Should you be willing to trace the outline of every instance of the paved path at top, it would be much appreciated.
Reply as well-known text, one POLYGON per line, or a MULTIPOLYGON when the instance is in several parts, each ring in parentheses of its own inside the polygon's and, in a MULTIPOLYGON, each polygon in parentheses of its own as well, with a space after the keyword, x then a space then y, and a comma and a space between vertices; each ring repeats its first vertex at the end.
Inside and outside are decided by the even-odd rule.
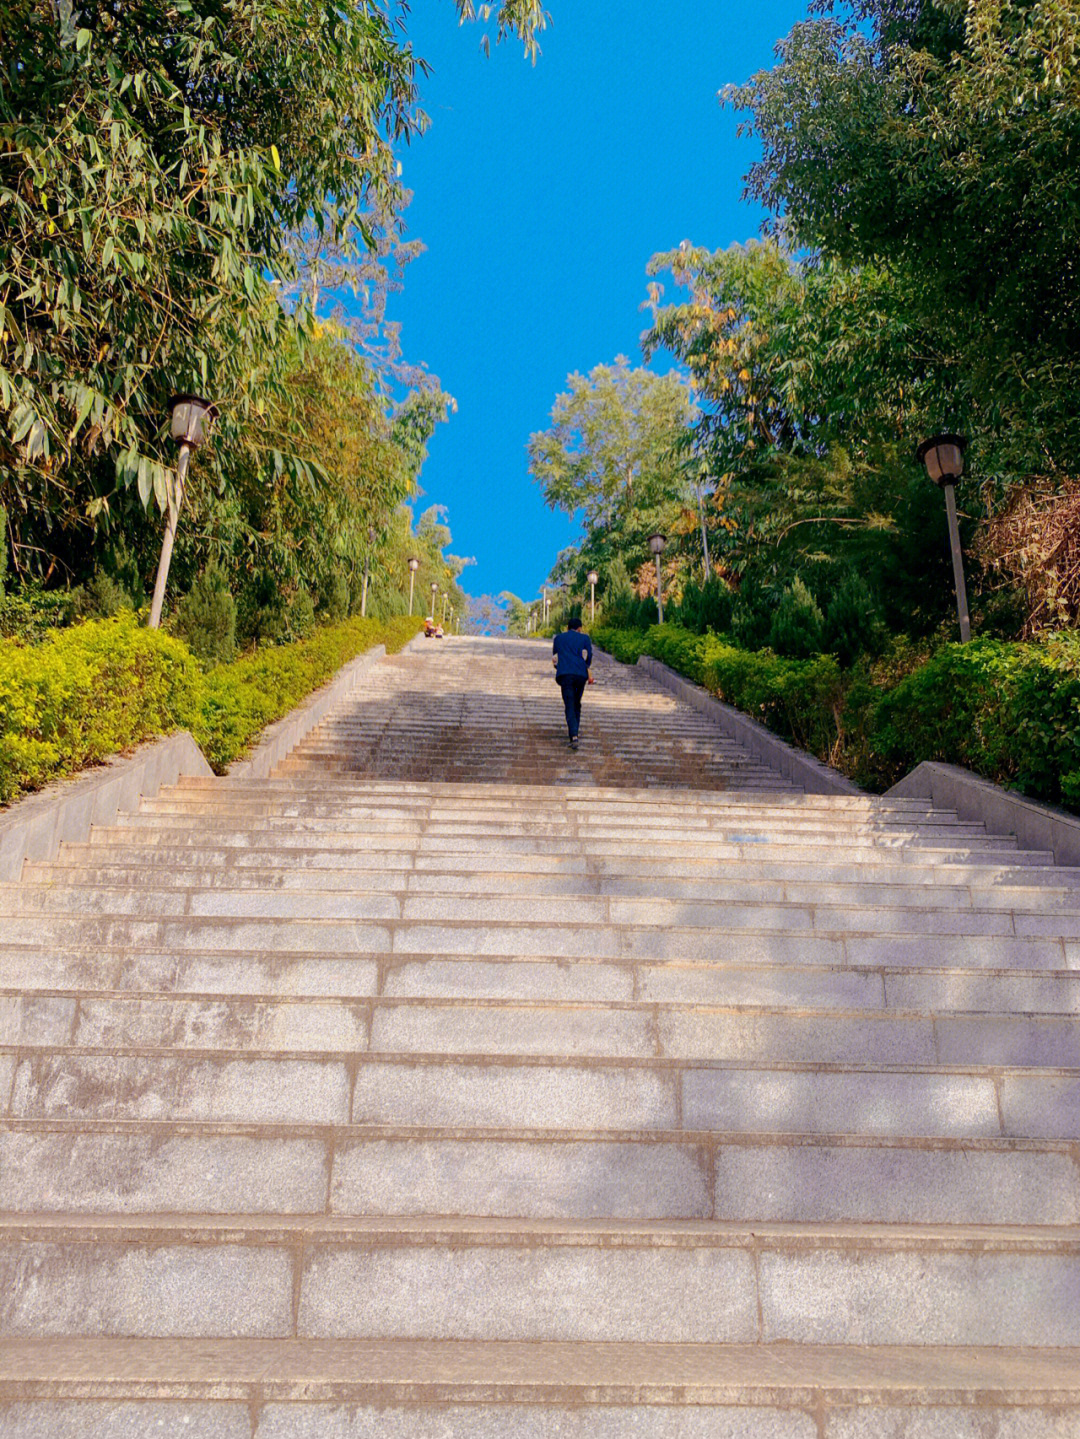
POLYGON ((4 1439, 857 1439, 1076 1439, 1080 1432, 1080 874, 921 801, 806 795, 779 781, 637 673, 600 659, 577 754, 567 751, 546 645, 448 639, 382 662, 269 779, 186 780, 0 889, 0 1436, 4 1439))
POLYGON ((462 638, 425 641, 423 651, 413 647, 367 673, 364 688, 302 746, 303 761, 377 777, 440 781, 589 784, 623 787, 669 786, 716 790, 735 787, 790 791, 790 787, 691 708, 655 686, 638 671, 598 653, 592 668, 596 682, 586 689, 579 751, 569 752, 560 687, 555 682, 548 642, 462 638))

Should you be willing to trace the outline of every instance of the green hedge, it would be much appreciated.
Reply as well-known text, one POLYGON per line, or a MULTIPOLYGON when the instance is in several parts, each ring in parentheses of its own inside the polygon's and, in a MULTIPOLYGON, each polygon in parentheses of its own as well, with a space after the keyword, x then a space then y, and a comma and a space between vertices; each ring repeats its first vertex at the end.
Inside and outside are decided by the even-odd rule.
POLYGON ((397 652, 422 629, 422 619, 401 616, 385 621, 355 618, 319 629, 310 638, 290 644, 262 648, 231 663, 210 669, 204 676, 200 718, 193 732, 212 766, 219 772, 245 752, 254 738, 268 724, 281 717, 329 679, 350 659, 380 643, 391 653, 397 652))
POLYGON ((634 664, 641 653, 652 655, 870 788, 884 789, 924 759, 958 764, 1038 799, 1080 810, 1080 635, 1069 632, 1034 645, 986 639, 944 646, 898 682, 882 682, 866 667, 844 672, 834 657, 827 654, 804 660, 782 659, 769 650, 744 651, 712 633, 700 637, 671 624, 640 631, 597 629, 595 642, 622 661, 634 664))
POLYGON ((191 730, 218 771, 243 753, 263 727, 284 714, 332 676, 347 660, 381 642, 394 653, 419 631, 420 621, 403 617, 386 622, 357 618, 324 628, 305 641, 264 650, 204 672, 181 641, 165 633, 144 629, 130 613, 49 633, 40 644, 0 640, 0 802, 5 803, 60 776, 67 775, 146 740, 185 728, 191 730))

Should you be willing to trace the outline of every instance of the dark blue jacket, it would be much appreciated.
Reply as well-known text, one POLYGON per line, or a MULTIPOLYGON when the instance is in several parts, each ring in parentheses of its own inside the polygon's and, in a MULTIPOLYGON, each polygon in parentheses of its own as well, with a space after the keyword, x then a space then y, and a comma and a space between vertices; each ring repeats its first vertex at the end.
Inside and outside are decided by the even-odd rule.
POLYGON ((591 640, 588 635, 580 631, 568 630, 555 636, 553 644, 553 654, 557 659, 556 678, 571 677, 587 678, 593 655, 591 640))

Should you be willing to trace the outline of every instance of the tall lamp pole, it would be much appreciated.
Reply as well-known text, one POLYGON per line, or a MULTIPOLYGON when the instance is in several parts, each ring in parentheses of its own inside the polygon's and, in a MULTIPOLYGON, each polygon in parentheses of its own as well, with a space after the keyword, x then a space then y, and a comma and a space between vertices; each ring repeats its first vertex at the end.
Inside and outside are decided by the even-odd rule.
POLYGON ((703 549, 704 581, 708 583, 710 576, 710 559, 707 536, 702 485, 708 479, 708 466, 706 461, 702 460, 699 471, 699 479, 697 487, 697 494, 702 537, 703 549))
POLYGON ((655 533, 648 539, 649 548, 656 560, 658 617, 660 625, 664 623, 663 593, 662 582, 661 557, 666 545, 666 537, 660 533, 655 533))
POLYGON ((412 618, 414 611, 414 594, 415 576, 419 566, 419 560, 415 557, 410 557, 407 562, 410 575, 409 600, 409 614, 412 618))
POLYGON ((595 621, 595 588, 599 577, 597 571, 591 569, 588 573, 587 578, 590 588, 590 622, 592 625, 595 621))
POLYGON ((150 628, 159 628, 165 592, 189 464, 191 451, 201 445, 207 437, 209 425, 218 416, 218 410, 208 399, 186 393, 170 400, 171 420, 171 436, 180 446, 175 482, 168 496, 166 525, 156 578, 148 624, 150 628))
POLYGON ((918 448, 918 457, 924 464, 930 479, 944 491, 946 505, 961 642, 966 643, 972 638, 955 497, 955 485, 963 474, 966 438, 951 434, 938 434, 923 442, 918 448))
POLYGON ((438 584, 436 581, 432 581, 430 586, 431 592, 431 618, 434 623, 435 616, 435 607, 436 597, 438 590, 438 584))
POLYGON ((375 541, 375 527, 369 527, 368 534, 368 546, 365 552, 360 611, 360 616, 365 618, 369 584, 371 550, 375 541))

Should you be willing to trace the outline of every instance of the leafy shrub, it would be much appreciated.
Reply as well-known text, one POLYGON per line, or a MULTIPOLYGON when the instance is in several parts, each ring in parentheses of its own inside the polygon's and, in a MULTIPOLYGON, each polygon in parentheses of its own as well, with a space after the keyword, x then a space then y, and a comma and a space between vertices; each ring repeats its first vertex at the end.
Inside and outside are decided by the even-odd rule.
POLYGON ((45 591, 36 586, 27 586, 16 592, 8 592, 0 597, 0 638, 13 638, 32 643, 42 640, 50 630, 65 627, 75 618, 75 593, 67 590, 45 591))
POLYGON ((287 637, 287 620, 285 602, 275 575, 265 572, 258 572, 241 588, 237 603, 237 636, 244 646, 283 643, 287 637))
POLYGON ((746 650, 756 650, 764 647, 768 643, 776 601, 774 593, 753 576, 746 576, 743 581, 732 606, 731 633, 736 642, 746 650))
POLYGON ((108 618, 118 615, 122 610, 135 608, 133 599, 120 582, 102 570, 98 570, 87 583, 72 592, 75 614, 79 618, 108 618))
POLYGON ((187 644, 195 656, 204 662, 225 663, 233 659, 236 648, 237 608, 223 571, 218 566, 211 566, 197 578, 190 591, 180 602, 174 626, 175 631, 187 644))
POLYGON ((309 639, 287 645, 266 647, 226 665, 210 670, 204 677, 202 713, 194 734, 212 766, 219 771, 244 753, 251 742, 266 725, 278 719, 333 676, 348 660, 380 643, 392 654, 401 649, 422 628, 422 621, 405 616, 386 621, 354 618, 316 631, 309 639))
POLYGON ((286 612, 287 629, 291 638, 295 640, 307 638, 314 631, 316 622, 314 602, 308 590, 300 589, 288 604, 286 612))
MULTIPOLYGON (((340 572, 334 571, 325 582, 320 598, 320 610, 325 619, 333 624, 349 617, 351 598, 348 582, 340 572)), ((359 608, 359 594, 357 600, 357 611, 359 608)))
POLYGON ((11 639, 0 643, 0 800, 7 802, 23 789, 34 788, 52 778, 69 773, 144 740, 195 724, 200 690, 199 667, 182 643, 169 635, 139 627, 131 612, 114 619, 90 622, 51 633, 34 647, 11 639))
POLYGON ((864 579, 857 572, 849 571, 837 586, 827 606, 824 629, 824 648, 829 652, 835 654, 843 665, 851 665, 862 654, 875 655, 881 651, 885 635, 884 626, 874 597, 864 579))
POLYGON ((387 622, 352 620, 322 629, 304 642, 262 650, 204 673, 180 638, 140 627, 130 611, 114 619, 88 622, 51 633, 36 646, 13 640, 0 641, 0 803, 140 742, 183 728, 191 729, 212 764, 219 770, 243 753, 264 725, 280 717, 359 653, 381 642, 394 653, 418 632, 420 622, 404 617, 387 622))
POLYGON ((791 586, 785 589, 772 617, 769 635, 769 647, 780 655, 797 659, 806 659, 822 652, 823 642, 824 620, 820 609, 801 578, 796 577, 791 586))
POLYGON ((723 579, 714 575, 701 587, 692 581, 686 585, 678 612, 678 623, 699 635, 711 630, 718 632, 730 631, 735 597, 723 579))

